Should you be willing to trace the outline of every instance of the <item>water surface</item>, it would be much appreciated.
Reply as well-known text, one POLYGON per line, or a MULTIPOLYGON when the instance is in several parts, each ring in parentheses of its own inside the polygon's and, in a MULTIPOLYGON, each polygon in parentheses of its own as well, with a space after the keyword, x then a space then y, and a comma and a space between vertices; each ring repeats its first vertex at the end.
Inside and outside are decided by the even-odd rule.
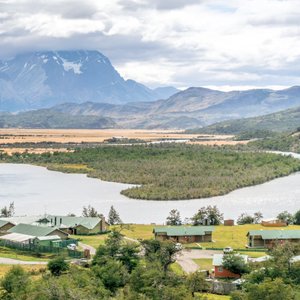
POLYGON ((17 215, 34 215, 46 213, 55 214, 61 214, 74 213, 80 216, 83 206, 92 205, 100 212, 107 216, 110 206, 114 205, 124 222, 139 223, 163 223, 171 209, 178 209, 181 213, 182 218, 191 217, 200 207, 208 205, 216 205, 224 214, 225 218, 236 218, 243 212, 253 213, 260 210, 266 218, 274 217, 283 210, 294 212, 300 209, 300 172, 259 185, 240 189, 223 196, 194 200, 172 201, 155 201, 133 200, 121 195, 120 191, 131 185, 106 182, 79 174, 66 174, 48 170, 42 167, 18 164, 0 164, 0 206, 7 205, 14 200, 17 215))

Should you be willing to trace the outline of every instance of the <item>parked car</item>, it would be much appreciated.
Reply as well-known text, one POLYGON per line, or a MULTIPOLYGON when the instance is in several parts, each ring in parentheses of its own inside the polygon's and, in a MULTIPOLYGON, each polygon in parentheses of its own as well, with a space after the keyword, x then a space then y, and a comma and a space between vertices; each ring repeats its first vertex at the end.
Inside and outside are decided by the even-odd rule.
POLYGON ((176 243, 175 245, 175 249, 178 250, 182 250, 183 248, 181 243, 176 243))
POLYGON ((76 244, 69 244, 68 246, 67 244, 67 249, 70 250, 76 250, 76 246, 77 248, 76 244))
POLYGON ((232 253, 233 251, 233 249, 232 248, 228 246, 229 247, 225 247, 223 250, 224 255, 225 254, 232 253))

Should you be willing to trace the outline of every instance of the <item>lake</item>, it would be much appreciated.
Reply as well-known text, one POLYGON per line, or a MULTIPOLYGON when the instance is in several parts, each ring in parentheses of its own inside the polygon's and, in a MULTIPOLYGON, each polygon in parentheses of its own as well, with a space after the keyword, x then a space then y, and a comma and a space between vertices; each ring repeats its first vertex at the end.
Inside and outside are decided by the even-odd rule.
POLYGON ((208 205, 217 205, 220 211, 224 213, 224 218, 237 218, 241 213, 246 212, 251 214, 257 211, 261 211, 265 218, 275 217, 280 212, 284 210, 294 212, 300 209, 300 172, 259 185, 240 189, 223 196, 194 200, 172 201, 155 201, 133 200, 121 195, 120 191, 131 185, 106 182, 79 174, 66 174, 48 170, 42 167, 18 164, 0 164, 0 207, 7 205, 14 200, 17 215, 36 215, 45 213, 54 214, 61 214, 74 213, 80 216, 83 206, 91 205, 106 216, 112 204, 119 213, 123 221, 127 223, 164 223, 169 211, 174 208, 179 210, 183 219, 192 216, 200 207, 208 205))

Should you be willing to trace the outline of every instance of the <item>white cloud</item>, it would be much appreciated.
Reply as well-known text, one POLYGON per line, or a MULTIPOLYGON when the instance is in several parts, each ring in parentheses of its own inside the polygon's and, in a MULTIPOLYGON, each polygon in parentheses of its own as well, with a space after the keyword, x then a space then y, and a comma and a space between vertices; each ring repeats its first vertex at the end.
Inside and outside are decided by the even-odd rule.
POLYGON ((222 87, 261 86, 285 86, 299 84, 300 48, 300 6, 298 0, 164 0, 53 0, 49 1, 43 0, 1 0, 0 5, 0 47, 2 56, 12 55, 21 51, 49 49, 78 49, 83 48, 100 50, 110 58, 122 75, 150 85, 173 84, 179 86, 218 86, 222 87))

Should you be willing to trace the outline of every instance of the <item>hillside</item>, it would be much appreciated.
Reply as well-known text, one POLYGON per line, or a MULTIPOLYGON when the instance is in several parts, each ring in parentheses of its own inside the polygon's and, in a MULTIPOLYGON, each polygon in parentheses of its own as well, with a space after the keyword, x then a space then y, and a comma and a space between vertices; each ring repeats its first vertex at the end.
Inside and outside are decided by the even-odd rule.
POLYGON ((296 107, 298 108, 290 109, 274 113, 257 117, 233 120, 221 122, 203 128, 191 130, 188 131, 195 132, 213 134, 215 133, 220 134, 238 134, 246 132, 259 132, 265 131, 284 132, 288 132, 295 131, 300 125, 300 107, 296 107))
POLYGON ((111 118, 95 116, 73 116, 69 114, 57 112, 53 112, 45 109, 45 110, 34 111, 30 112, 26 112, 15 115, 7 113, 3 114, 0 114, 0 128, 50 128, 57 129, 61 128, 68 129, 74 128, 79 129, 96 129, 115 128, 116 126, 115 122, 111 118))
POLYGON ((46 51, 21 54, 11 59, 4 61, 0 61, 0 111, 15 111, 42 108, 48 107, 67 102, 71 102, 80 103, 88 101, 111 103, 124 103, 132 101, 151 101, 159 99, 167 98, 179 90, 171 87, 158 88, 153 90, 139 83, 132 80, 125 80, 117 71, 106 56, 97 51, 46 51))

